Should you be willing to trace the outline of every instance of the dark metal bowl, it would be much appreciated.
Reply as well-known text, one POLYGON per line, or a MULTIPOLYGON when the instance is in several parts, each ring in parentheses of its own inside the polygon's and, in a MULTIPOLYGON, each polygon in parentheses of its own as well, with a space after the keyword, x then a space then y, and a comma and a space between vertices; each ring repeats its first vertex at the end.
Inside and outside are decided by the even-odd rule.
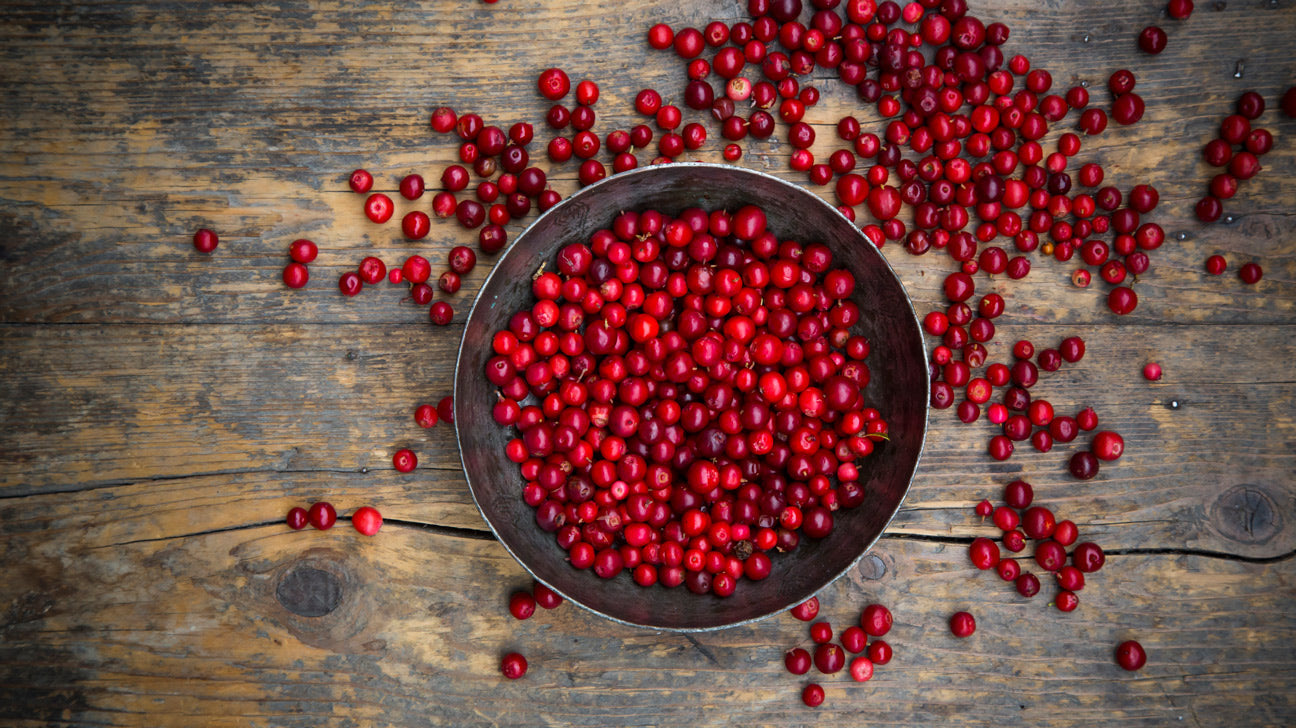
POLYGON ((737 167, 679 162, 621 173, 580 191, 540 216, 499 259, 483 285, 467 321, 456 367, 454 395, 457 437, 468 485, 483 516, 504 547, 532 574, 571 601, 609 619, 643 627, 687 631, 722 628, 768 616, 803 601, 851 568, 879 537, 897 511, 907 491, 923 447, 928 399, 928 367, 920 327, 905 289, 883 257, 850 221, 813 193, 775 177, 737 167), (512 313, 533 303, 529 282, 543 261, 552 266, 558 248, 570 242, 587 242, 593 231, 609 226, 619 211, 653 209, 674 215, 691 206, 734 210, 745 204, 757 204, 766 210, 770 228, 778 237, 826 244, 834 253, 834 267, 848 267, 858 283, 854 298, 864 312, 855 329, 869 338, 871 379, 865 396, 888 420, 891 438, 864 461, 862 479, 867 495, 862 507, 835 512, 835 531, 818 543, 805 538, 794 552, 774 555, 772 577, 758 582, 740 580, 736 593, 727 598, 695 595, 684 588, 640 587, 625 573, 610 581, 571 567, 553 535, 536 526, 533 509, 524 503, 519 469, 503 453, 513 433, 494 424, 491 412, 497 394, 484 375, 493 333, 506 327, 512 313))

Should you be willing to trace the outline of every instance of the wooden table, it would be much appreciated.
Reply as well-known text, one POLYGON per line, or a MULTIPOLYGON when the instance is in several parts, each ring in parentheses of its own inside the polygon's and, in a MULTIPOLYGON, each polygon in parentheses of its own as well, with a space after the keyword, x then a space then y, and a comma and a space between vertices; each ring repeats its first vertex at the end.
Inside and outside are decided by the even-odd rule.
MULTIPOLYGON (((417 250, 437 261, 474 234, 441 220, 420 244, 366 221, 346 176, 364 166, 392 196, 400 175, 422 171, 433 185, 457 144, 426 129, 429 110, 445 103, 498 124, 540 120, 548 104, 535 93, 535 74, 553 64, 602 84, 598 131, 633 125, 632 95, 649 85, 679 96, 683 67, 642 40, 649 24, 740 20, 743 3, 461 1, 452 3, 7 3, 0 17, 0 200, 0 555, 0 720, 7 725, 1110 725, 1296 725, 1296 391, 1291 372, 1296 353, 1296 123, 1276 111, 1277 96, 1296 79, 1294 3, 1201 2, 1186 23, 1164 18, 1161 2, 1005 2, 972 9, 1013 28, 1007 48, 1050 70, 1059 88, 1086 81, 1102 106, 1109 72, 1129 66, 1148 105, 1143 122, 1086 141, 1080 158, 1101 161, 1112 184, 1154 183, 1168 240, 1137 284, 1138 311, 1117 319, 1103 305, 1104 286, 1072 287, 1071 266, 1036 258, 1029 279, 988 284, 1008 299, 991 355, 1001 359, 1019 337, 1050 345, 1071 334, 1088 340, 1087 358, 1046 377, 1036 391, 1067 413, 1090 405, 1127 438, 1127 454, 1088 483, 1071 479, 1064 465, 1078 443, 995 463, 984 454, 992 424, 961 425, 950 411, 933 411, 921 470, 893 527, 856 569, 820 593, 825 615, 841 630, 871 601, 893 609, 895 658, 866 685, 826 676, 827 704, 811 712, 780 658, 790 646, 809 643, 804 626, 786 614, 732 630, 686 635, 624 628, 568 605, 519 623, 506 614, 507 595, 531 582, 487 531, 467 491, 450 427, 420 430, 411 410, 449 394, 460 323, 491 259, 467 277, 452 328, 434 329, 398 286, 380 285, 351 300, 338 294, 336 278, 368 254, 394 262, 417 250), (1032 601, 968 563, 966 543, 994 531, 971 508, 1018 476, 1109 555, 1069 615, 1048 606, 1052 585, 1032 601), (1203 227, 1191 213, 1211 174, 1199 152, 1244 89, 1262 92, 1276 148, 1227 209, 1233 221, 1203 227), (377 538, 359 537, 345 522, 329 532, 288 530, 284 512, 322 498, 343 510, 376 504, 389 521, 377 538), (289 241, 304 235, 321 246, 308 288, 291 292, 278 281, 289 241), (1151 655, 1143 671, 1127 674, 1112 662, 1115 644, 1136 637, 1151 655), (1169 49, 1154 58, 1136 50, 1137 29, 1156 21, 1170 32, 1169 49), (532 671, 518 683, 499 677, 499 654, 516 648, 529 657, 532 671), (950 637, 945 619, 961 608, 975 613, 980 629, 967 641, 950 637), (188 239, 201 226, 218 230, 222 245, 212 256, 195 253, 188 239), (415 474, 394 473, 390 454, 407 445, 421 458, 415 474), (1234 271, 1250 259, 1265 265, 1264 281, 1244 287, 1234 271), (1214 252, 1230 259, 1228 275, 1207 277, 1201 263, 1214 252), (1140 367, 1155 359, 1166 370, 1161 382, 1143 381, 1140 367)), ((884 248, 922 313, 944 303, 938 284, 953 265, 946 255, 910 256, 893 243, 884 248)), ((827 155, 839 116, 856 112, 870 129, 879 123, 841 84, 828 80, 811 118, 827 155)), ((748 143, 741 164, 789 178, 786 143, 748 143)), ((577 188, 573 163, 551 175, 563 195, 577 188)), ((689 159, 720 160, 714 139, 689 159)))

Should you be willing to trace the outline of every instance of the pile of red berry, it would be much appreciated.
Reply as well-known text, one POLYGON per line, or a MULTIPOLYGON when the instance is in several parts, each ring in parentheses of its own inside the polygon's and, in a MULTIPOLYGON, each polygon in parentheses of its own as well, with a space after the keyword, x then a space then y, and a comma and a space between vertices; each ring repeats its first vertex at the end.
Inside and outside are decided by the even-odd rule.
POLYGON ((526 484, 521 493, 543 530, 554 532, 571 565, 610 579, 627 570, 639 585, 685 586, 694 593, 731 596, 740 578, 765 579, 771 571, 769 552, 796 549, 802 537, 821 539, 833 532, 833 511, 862 504, 861 462, 888 438, 887 420, 863 398, 870 377, 868 340, 852 331, 862 312, 852 298, 856 281, 846 269, 833 269, 833 254, 822 244, 779 240, 768 228, 764 211, 747 205, 735 211, 688 209, 673 218, 654 210, 622 213, 585 243, 571 243, 559 250, 554 271, 538 271, 531 283, 536 302, 512 315, 507 328, 496 333, 484 376, 500 390, 492 415, 499 425, 518 429, 505 454, 518 464, 526 484))
MULTIPOLYGON (((792 615, 801 621, 812 622, 808 634, 814 644, 813 653, 802 647, 794 647, 785 654, 784 663, 787 670, 795 675, 806 675, 812 666, 825 675, 835 674, 846 668, 855 682, 865 682, 872 678, 875 666, 890 663, 893 653, 891 646, 880 638, 888 633, 892 627, 893 617, 889 609, 879 604, 871 604, 865 607, 859 618, 859 625, 846 628, 838 637, 838 643, 834 643, 832 625, 826 621, 814 621, 819 614, 820 604, 817 598, 812 598, 790 610, 792 615), (847 666, 848 654, 855 655, 847 666)), ((816 707, 823 703, 825 696, 824 687, 812 681, 802 689, 802 698, 807 706, 816 707)))
POLYGON ((1003 495, 1004 504, 996 507, 987 499, 977 505, 976 513, 984 518, 989 516, 1003 534, 999 542, 986 537, 977 537, 969 547, 969 556, 974 566, 981 570, 995 569, 1002 580, 1013 582, 1019 594, 1027 598, 1034 597, 1041 589, 1040 579, 1031 572, 1022 569, 1021 562, 1013 558, 1001 558, 1000 543, 1007 552, 1020 553, 1026 549, 1028 539, 1034 542, 1033 555, 1036 565, 1046 573, 1053 576, 1059 589, 1052 603, 1062 612, 1072 612, 1079 604, 1077 593, 1085 586, 1085 575, 1097 571, 1106 562, 1102 548, 1091 542, 1076 543, 1080 532, 1071 520, 1058 521, 1050 509, 1032 504, 1034 493, 1032 485, 1019 479, 1006 485, 1003 495), (1069 553, 1065 550, 1074 544, 1074 548, 1069 553))

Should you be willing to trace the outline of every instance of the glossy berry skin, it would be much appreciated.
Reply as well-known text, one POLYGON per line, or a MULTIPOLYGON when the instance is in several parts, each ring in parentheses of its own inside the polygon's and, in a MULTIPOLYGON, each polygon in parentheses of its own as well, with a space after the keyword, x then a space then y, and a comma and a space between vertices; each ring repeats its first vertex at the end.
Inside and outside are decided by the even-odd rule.
POLYGON ((322 501, 312 504, 308 510, 308 521, 314 527, 319 530, 328 530, 336 523, 336 511, 330 503, 322 501))
POLYGON ((358 273, 354 271, 348 271, 340 276, 338 283, 339 289, 345 296, 354 296, 359 294, 363 286, 363 283, 358 273))
POLYGON ((545 585, 539 582, 534 582, 532 592, 538 605, 547 610, 556 608, 564 602, 563 597, 545 585))
POLYGON ((1113 461, 1119 459, 1123 453, 1124 447, 1124 440, 1118 433, 1111 431, 1100 431, 1094 437, 1091 444, 1091 452, 1099 459, 1105 461, 1113 461))
POLYGON ((1244 283, 1251 285, 1259 282, 1263 275, 1263 271, 1260 265, 1253 263, 1246 263, 1239 270, 1239 278, 1244 283))
POLYGON ((1142 668, 1146 663, 1147 655, 1141 644, 1133 640, 1129 640, 1118 644, 1115 653, 1115 659, 1118 665, 1128 671, 1136 671, 1142 668))
POLYGON ((563 70, 556 68, 548 68, 540 74, 537 83, 538 89, 542 96, 552 101, 556 101, 564 97, 569 91, 571 86, 569 77, 563 70))
POLYGON ((1098 571, 1105 563, 1105 555, 1100 547, 1091 542, 1084 542, 1077 545, 1073 550, 1071 556, 1073 565, 1083 573, 1092 573, 1098 571))
POLYGON ((843 648, 852 653, 860 653, 868 646, 868 638, 863 629, 857 626, 851 626, 842 632, 840 639, 843 648))
POLYGON ((298 263, 304 264, 308 264, 312 262, 316 259, 318 252, 318 246, 312 241, 305 239, 298 239, 291 243, 289 249, 289 255, 292 260, 298 263))
POLYGON ((1227 261, 1223 256, 1216 254, 1208 257, 1204 263, 1205 269, 1209 274, 1218 276, 1223 274, 1227 269, 1227 261))
POLYGON ((355 192, 361 194, 367 193, 372 188, 373 182, 373 178, 371 174, 365 170, 358 169, 353 171, 349 178, 348 183, 351 189, 355 192))
POLYGON ((813 597, 808 600, 792 608, 789 612, 797 619, 803 621, 812 621, 818 615, 820 606, 816 597, 813 597))
POLYGON ((203 228, 194 233, 192 242, 195 249, 199 252, 206 254, 210 254, 217 248, 219 241, 217 234, 209 229, 203 228))
POLYGON ((853 680, 857 682, 864 682, 869 680, 873 676, 874 666, 871 660, 865 656, 861 656, 853 659, 850 664, 849 668, 849 672, 853 680))
POLYGON ((429 310, 429 318, 432 323, 436 325, 448 325, 453 319, 453 309, 450 304, 444 301, 439 301, 432 304, 429 310))
POLYGON ((1160 365, 1154 362, 1150 362, 1143 367, 1142 371, 1143 377, 1149 381, 1156 381, 1160 379, 1163 373, 1162 368, 1160 365))
POLYGON ((537 605, 536 600, 532 594, 524 591, 514 592, 510 597, 508 608, 513 617, 519 620, 524 620, 529 618, 534 614, 537 605))
POLYGON ((812 641, 818 644, 825 644, 831 641, 833 636, 833 632, 830 624, 826 622, 816 622, 810 626, 810 634, 812 641))
POLYGON ((829 643, 818 645, 813 654, 813 659, 816 669, 825 674, 833 674, 840 671, 845 665, 845 653, 839 645, 829 643))
POLYGON ((983 537, 977 537, 969 547, 969 555, 974 566, 980 570, 987 570, 997 565, 1000 559, 1000 553, 998 545, 990 539, 983 537))
POLYGON ((282 273, 282 280, 288 288, 299 289, 305 286, 309 280, 309 272, 306 266, 301 263, 293 262, 286 265, 282 273))
POLYGON ((397 472, 404 473, 412 472, 417 467, 417 456, 411 450, 402 448, 396 451, 393 456, 393 466, 397 472))
POLYGON ((364 209, 366 216, 373 222, 379 224, 387 222, 392 216, 394 212, 394 204, 390 198, 386 195, 381 193, 375 193, 366 198, 364 209))
POLYGON ((1147 26, 1140 33, 1137 40, 1139 46, 1144 52, 1154 55, 1161 53, 1165 49, 1167 42, 1167 36, 1164 30, 1156 26, 1147 26))
POLYGON ((886 641, 880 640, 875 640, 868 645, 867 654, 870 660, 876 665, 883 665, 889 663, 893 655, 893 651, 890 645, 886 641))
POLYGON ((433 427, 438 423, 439 417, 435 407, 429 404, 423 404, 415 409, 415 421, 421 427, 426 429, 433 427))
POLYGON ((893 623, 892 613, 884 606, 877 604, 870 604, 864 609, 860 619, 860 625, 868 635, 875 637, 881 637, 888 633, 893 623))
POLYGON ((306 509, 299 507, 294 507, 287 513, 286 522, 289 527, 294 530, 302 530, 309 523, 308 516, 306 509))
POLYGON ((507 678, 513 680, 519 679, 525 675, 528 668, 527 660, 520 653, 512 652, 507 654, 502 658, 501 665, 501 672, 507 678))
POLYGON ((795 675, 802 675, 807 673, 812 665, 812 660, 809 652, 802 648, 795 648, 785 653, 785 666, 788 671, 795 675))
POLYGON ((440 418, 448 424, 453 425, 455 421, 454 412, 454 401, 452 396, 447 396, 439 401, 437 407, 437 411, 440 418))
POLYGON ((812 683, 805 686, 802 692, 802 699, 805 705, 812 707, 818 707, 824 702, 825 696, 824 689, 819 684, 812 683))
POLYGON ((971 636, 975 632, 976 626, 974 617, 969 612, 961 611, 953 614, 949 620, 949 627, 951 632, 955 637, 964 638, 971 636))
POLYGON ((381 514, 374 508, 367 505, 356 510, 352 516, 352 524, 356 531, 366 536, 373 536, 381 529, 383 521, 381 514))

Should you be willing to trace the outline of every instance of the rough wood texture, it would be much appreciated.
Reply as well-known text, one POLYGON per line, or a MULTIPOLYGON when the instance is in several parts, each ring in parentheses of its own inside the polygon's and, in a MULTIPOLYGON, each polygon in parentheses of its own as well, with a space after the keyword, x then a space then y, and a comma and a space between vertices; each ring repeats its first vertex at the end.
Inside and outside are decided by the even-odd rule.
MULTIPOLYGON (((1149 111, 1141 123, 1086 140, 1080 159, 1103 162, 1110 184, 1154 183, 1163 202, 1153 216, 1170 236, 1139 283, 1140 309, 1121 321, 1106 312, 1102 286, 1072 288, 1069 266, 1040 260, 1026 281, 977 281, 1009 302, 989 351, 1000 360, 1018 337, 1048 346, 1073 333, 1087 338, 1089 356, 1044 378, 1033 392, 1067 413, 1090 405, 1128 440, 1127 455, 1084 484, 1064 472, 1075 443, 993 464, 983 452, 993 427, 934 410, 921 471, 891 531, 851 575, 821 593, 826 615, 840 630, 873 600, 894 609, 896 658, 865 686, 832 675, 824 708, 808 713, 780 655, 809 640, 790 616, 693 637, 625 629, 568 606, 517 623, 503 604, 528 579, 486 530, 464 486, 450 429, 419 430, 411 410, 448 393, 460 326, 430 330, 423 312, 386 284, 344 300, 334 281, 367 254, 393 262, 414 251, 438 261, 474 234, 441 220, 420 244, 366 221, 345 175, 364 165, 404 211, 417 207, 393 193, 400 176, 418 170, 433 184, 458 145, 427 130, 427 112, 442 103, 481 113, 489 123, 543 122, 534 74, 553 64, 601 83, 598 132, 638 124, 630 100, 644 86, 678 97, 685 74, 672 54, 649 51, 642 34, 655 21, 687 26, 742 19, 744 3, 462 1, 419 4, 7 3, 0 17, 0 560, 0 720, 8 725, 849 725, 1296 725, 1296 426, 1291 363, 1296 357, 1296 126, 1273 107, 1292 79, 1296 5, 1201 2, 1188 22, 1166 19, 1160 3, 1009 0, 972 11, 1013 28, 1006 49, 1052 71, 1056 88, 1087 81, 1099 105, 1111 70, 1132 68, 1149 111), (965 543, 992 530, 970 508, 1018 476, 1034 482, 1038 498, 1109 550, 1108 566, 1090 578, 1078 611, 1066 616, 1046 605, 1052 587, 1031 602, 967 563, 965 543), (1244 89, 1260 90, 1271 107, 1260 121, 1277 139, 1263 170, 1227 207, 1235 221, 1203 228, 1190 212, 1211 174, 1198 152, 1244 89), (345 511, 374 503, 389 521, 376 539, 359 538, 345 523, 331 532, 290 533, 281 523, 286 508, 326 497, 345 511), (278 279, 288 241, 305 235, 322 246, 307 290, 288 292, 278 279), (1148 647, 1149 666, 1130 675, 1112 664, 1113 645, 1131 636, 1148 647), (1138 52, 1132 35, 1149 22, 1167 28, 1170 47, 1156 58, 1138 52), (507 684, 497 673, 500 653, 520 649, 533 665, 525 681, 507 684), (980 630, 966 642, 949 637, 944 620, 959 608, 975 612, 980 630), (199 226, 216 228, 223 243, 212 257, 197 255, 187 241, 199 226), (389 455, 403 445, 420 453, 415 475, 396 475, 389 455), (1264 282, 1242 287, 1232 272, 1252 258, 1265 264, 1264 282), (1200 272, 1203 258, 1218 251, 1229 257, 1232 271, 1218 280, 1200 272), (1165 379, 1148 384, 1138 371, 1150 359, 1165 366, 1165 379)), ((939 305, 948 256, 911 257, 890 243, 885 251, 922 312, 939 305)), ((877 117, 827 75, 821 105, 810 111, 820 158, 835 148, 834 121, 851 112, 876 129, 877 117)), ((742 164, 789 178, 786 142, 747 143, 742 164)), ((490 261, 486 255, 455 300, 460 322, 490 261)), ((575 190, 575 165, 550 170, 555 190, 575 190)), ((719 160, 715 129, 709 144, 689 159, 719 160)))

